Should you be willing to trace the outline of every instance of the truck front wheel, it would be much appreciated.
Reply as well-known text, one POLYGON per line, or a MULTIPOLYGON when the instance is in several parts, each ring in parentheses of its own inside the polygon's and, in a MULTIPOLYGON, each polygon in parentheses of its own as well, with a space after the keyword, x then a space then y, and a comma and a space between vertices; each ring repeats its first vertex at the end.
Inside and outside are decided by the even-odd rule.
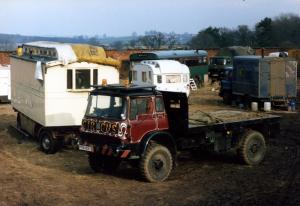
POLYGON ((42 130, 39 135, 40 145, 41 150, 47 154, 54 154, 59 148, 59 143, 58 139, 54 136, 53 132, 52 132, 48 130, 42 130))
POLYGON ((250 130, 244 134, 241 140, 240 145, 238 149, 238 155, 243 162, 249 165, 256 165, 260 163, 264 158, 266 151, 266 147, 265 140, 262 134, 261 133, 256 131, 250 130))
POLYGON ((164 146, 157 144, 150 143, 147 148, 144 155, 141 157, 139 166, 140 172, 143 178, 150 182, 159 182, 163 181, 167 179, 172 169, 173 165, 173 159, 171 154, 169 150, 164 146))

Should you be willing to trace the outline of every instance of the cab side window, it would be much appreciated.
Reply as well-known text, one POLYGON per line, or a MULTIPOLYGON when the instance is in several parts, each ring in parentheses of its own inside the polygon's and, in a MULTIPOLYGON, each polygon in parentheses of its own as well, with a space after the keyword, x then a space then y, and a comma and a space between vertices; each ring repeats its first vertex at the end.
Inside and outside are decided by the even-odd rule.
POLYGON ((156 112, 164 112, 164 105, 163 98, 161 97, 156 97, 155 102, 156 108, 156 112))
POLYGON ((139 98, 132 98, 130 102, 130 120, 132 120, 136 119, 137 115, 150 114, 154 113, 153 112, 152 100, 151 97, 143 97, 139 98))

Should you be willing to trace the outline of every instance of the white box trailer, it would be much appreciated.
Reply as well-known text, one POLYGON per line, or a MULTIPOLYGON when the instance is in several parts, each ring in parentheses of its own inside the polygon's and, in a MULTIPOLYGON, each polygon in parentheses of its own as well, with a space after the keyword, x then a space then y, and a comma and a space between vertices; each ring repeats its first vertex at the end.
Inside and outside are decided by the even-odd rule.
POLYGON ((132 80, 131 84, 144 85, 154 84, 159 92, 160 91, 179 92, 184 93, 189 97, 190 89, 189 83, 190 77, 190 73, 189 68, 185 65, 177 61, 173 60, 146 60, 134 65, 131 69, 132 80))
POLYGON ((0 65, 0 102, 9 102, 11 98, 11 94, 10 79, 10 65, 0 65))
POLYGON ((91 85, 102 83, 102 79, 106 79, 108 84, 114 84, 119 83, 119 71, 113 66, 84 62, 76 62, 76 56, 72 54, 72 48, 67 45, 57 44, 51 43, 44 46, 41 42, 37 47, 36 44, 29 44, 23 45, 23 55, 20 56, 16 55, 11 55, 11 91, 12 95, 11 100, 12 107, 18 112, 17 127, 21 130, 39 139, 41 148, 46 153, 55 153, 63 143, 78 135, 82 119, 84 115, 87 104, 88 93, 91 89, 91 85), (41 52, 55 57, 55 58, 36 55, 41 52), (61 59, 67 54, 65 59, 61 59), (70 57, 74 56, 73 61, 70 57))

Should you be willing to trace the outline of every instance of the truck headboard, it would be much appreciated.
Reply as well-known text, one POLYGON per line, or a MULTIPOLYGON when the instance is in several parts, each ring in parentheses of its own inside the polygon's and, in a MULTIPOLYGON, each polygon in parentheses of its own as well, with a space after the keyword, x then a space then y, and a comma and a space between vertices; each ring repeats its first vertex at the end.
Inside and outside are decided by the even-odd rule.
POLYGON ((181 136, 187 133, 188 131, 188 99, 185 93, 169 92, 161 92, 163 95, 165 107, 168 116, 169 124, 170 132, 171 130, 172 135, 177 136, 181 136))

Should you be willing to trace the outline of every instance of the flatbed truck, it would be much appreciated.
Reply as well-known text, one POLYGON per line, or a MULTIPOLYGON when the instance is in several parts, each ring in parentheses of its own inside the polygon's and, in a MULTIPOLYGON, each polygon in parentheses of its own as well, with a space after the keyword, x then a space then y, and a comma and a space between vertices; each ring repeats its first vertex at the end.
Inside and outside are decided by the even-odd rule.
POLYGON ((97 172, 106 172, 115 170, 121 161, 126 160, 133 165, 137 166, 142 177, 148 182, 159 182, 167 179, 176 163, 177 156, 179 151, 197 151, 206 150, 220 152, 234 149, 239 157, 247 164, 252 165, 259 164, 264 158, 266 151, 266 144, 265 139, 278 131, 280 117, 271 114, 240 111, 219 111, 208 113, 200 111, 189 114, 189 106, 186 94, 173 92, 158 92, 154 86, 141 86, 131 85, 127 86, 115 85, 95 86, 89 97, 87 109, 80 130, 79 150, 87 151, 90 167, 97 172))

